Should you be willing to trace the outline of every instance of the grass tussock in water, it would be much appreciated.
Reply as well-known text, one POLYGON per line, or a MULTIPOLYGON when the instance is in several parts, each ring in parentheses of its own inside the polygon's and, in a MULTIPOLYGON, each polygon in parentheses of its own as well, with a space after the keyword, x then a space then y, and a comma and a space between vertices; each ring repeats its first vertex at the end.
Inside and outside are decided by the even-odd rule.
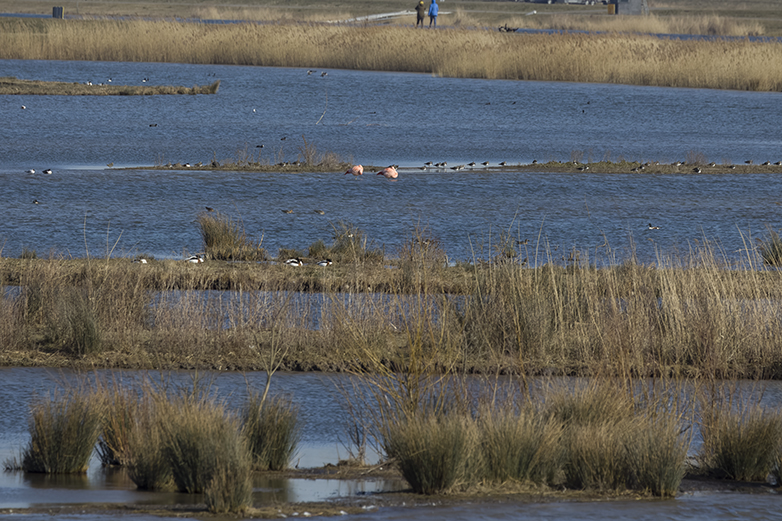
POLYGON ((759 401, 745 396, 737 389, 716 388, 704 391, 700 399, 701 405, 699 426, 704 441, 698 456, 699 469, 704 473, 715 477, 743 481, 765 481, 779 459, 780 449, 782 449, 782 415, 776 410, 770 410, 760 405, 759 401))
POLYGON ((298 409, 288 400, 280 397, 264 399, 256 393, 251 393, 242 412, 242 433, 248 444, 253 460, 253 465, 256 469, 278 471, 286 469, 294 455, 300 438, 300 430, 298 420, 298 409))
POLYGON ((129 20, 91 20, 61 24, 54 20, 0 20, 0 59, 26 59, 152 61, 328 68, 420 72, 452 77, 554 81, 567 81, 767 91, 782 91, 782 45, 775 42, 751 42, 744 40, 671 40, 635 34, 524 34, 462 29, 423 31, 397 26, 357 26, 290 24, 249 24, 215 25, 129 20))
POLYGON ((33 406, 29 422, 30 442, 22 452, 21 467, 26 472, 53 474, 69 474, 86 472, 91 457, 101 431, 103 412, 102 400, 86 392, 75 390, 62 394, 38 399, 33 406))
POLYGON ((257 243, 247 235, 241 222, 237 222, 230 217, 219 212, 202 212, 196 219, 203 242, 205 251, 208 258, 219 260, 233 260, 250 261, 265 260, 267 256, 265 250, 261 247, 262 239, 257 243))

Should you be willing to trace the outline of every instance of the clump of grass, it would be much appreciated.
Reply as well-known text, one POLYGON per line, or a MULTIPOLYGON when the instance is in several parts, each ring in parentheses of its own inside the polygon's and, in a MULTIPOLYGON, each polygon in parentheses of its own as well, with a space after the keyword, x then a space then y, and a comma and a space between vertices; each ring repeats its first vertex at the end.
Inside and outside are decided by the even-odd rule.
POLYGON ((562 447, 561 440, 563 429, 562 422, 548 418, 527 406, 518 412, 508 409, 497 411, 486 410, 481 416, 479 425, 481 450, 487 475, 491 481, 501 483, 506 481, 529 482, 554 485, 561 466, 562 447))
POLYGON ((546 399, 546 404, 549 414, 566 426, 597 425, 611 421, 619 421, 629 418, 633 413, 633 400, 628 390, 618 383, 592 380, 586 384, 576 384, 575 389, 549 389, 546 399))
POLYGON ((768 230, 768 237, 763 240, 759 240, 758 250, 765 264, 776 267, 782 265, 782 239, 776 231, 770 228, 768 230))
POLYGON ((127 464, 129 459, 129 442, 135 423, 134 418, 137 414, 138 402, 137 396, 129 390, 124 388, 119 384, 110 389, 105 389, 102 394, 106 405, 102 431, 97 447, 99 459, 103 465, 123 466, 127 464))
POLYGON ((19 256, 20 259, 25 259, 29 260, 33 259, 37 259, 38 257, 36 250, 32 249, 29 249, 25 246, 19 256))
POLYGON ((372 245, 362 230, 353 224, 345 221, 340 221, 336 224, 332 225, 333 231, 333 244, 329 249, 329 253, 332 258, 340 262, 382 262, 384 256, 383 252, 372 245))
POLYGON ((402 287, 414 291, 427 291, 426 287, 430 279, 435 275, 444 270, 447 264, 447 255, 440 241, 432 235, 428 227, 422 226, 419 222, 413 231, 411 236, 401 247, 398 254, 399 266, 403 274, 402 287))
POLYGON ((618 490, 626 487, 629 470, 626 447, 627 433, 630 429, 630 422, 626 420, 622 422, 606 422, 579 425, 568 429, 565 435, 565 462, 563 467, 565 484, 568 488, 579 489, 618 490))
POLYGON ((730 398, 721 395, 707 399, 701 399, 701 414, 700 427, 703 443, 698 459, 700 470, 712 476, 742 481, 764 481, 772 470, 782 445, 782 416, 779 412, 765 409, 756 401, 748 401, 732 394, 730 398))
POLYGON ((142 399, 136 407, 133 426, 130 430, 128 438, 127 455, 127 472, 129 477, 138 488, 144 490, 162 490, 167 489, 173 484, 172 469, 164 451, 165 445, 161 422, 167 421, 164 415, 158 414, 161 409, 150 394, 142 399))
POLYGON ((50 340, 55 344, 66 350, 78 355, 92 354, 100 352, 102 347, 102 337, 94 302, 90 297, 85 289, 73 288, 66 288, 57 292, 53 313, 49 316, 50 322, 48 331, 50 340))
POLYGON ((688 439, 683 435, 681 422, 673 413, 658 415, 646 415, 635 422, 631 437, 626 440, 628 467, 632 471, 631 482, 632 488, 649 491, 655 496, 666 497, 674 497, 685 474, 686 468, 685 463, 689 447, 688 439))
POLYGON ((395 459, 402 474, 415 492, 422 494, 431 494, 447 492, 468 478, 467 473, 471 459, 475 456, 477 445, 477 430, 473 421, 458 414, 438 415, 425 415, 409 416, 387 426, 383 441, 386 453, 390 457, 395 459))
POLYGON ((243 440, 239 434, 235 432, 229 438, 224 440, 219 452, 216 466, 211 479, 204 490, 204 498, 208 510, 213 513, 244 513, 252 503, 251 457, 243 440))
POLYGON ((286 468, 294 455, 297 447, 300 436, 298 417, 298 409, 288 400, 282 397, 262 399, 260 395, 253 393, 248 397, 242 414, 243 424, 242 432, 248 444, 249 449, 252 455, 253 464, 256 469, 278 471, 286 468))
POLYGON ((102 400, 97 400, 88 393, 76 389, 60 394, 56 394, 36 401, 33 406, 29 427, 31 439, 27 447, 23 450, 21 467, 27 472, 55 474, 81 473, 86 472, 90 458, 100 434, 103 409, 102 400))
POLYGON ((251 468, 249 452, 239 433, 237 419, 226 411, 222 405, 207 397, 200 393, 172 399, 160 412, 165 415, 166 421, 160 423, 164 440, 164 453, 171 467, 173 479, 179 492, 200 493, 209 491, 211 508, 224 508, 227 503, 233 511, 240 511, 248 505, 251 490, 250 477, 251 468), (231 477, 222 483, 216 476, 231 477), (234 504, 233 499, 241 500, 242 504, 234 504), (231 487, 237 489, 232 491, 224 487, 231 487))
POLYGON ((240 222, 234 221, 231 217, 218 212, 202 212, 196 219, 202 238, 205 252, 210 258, 220 260, 235 260, 252 261, 265 260, 267 256, 265 251, 261 246, 262 238, 257 244, 247 236, 240 222))

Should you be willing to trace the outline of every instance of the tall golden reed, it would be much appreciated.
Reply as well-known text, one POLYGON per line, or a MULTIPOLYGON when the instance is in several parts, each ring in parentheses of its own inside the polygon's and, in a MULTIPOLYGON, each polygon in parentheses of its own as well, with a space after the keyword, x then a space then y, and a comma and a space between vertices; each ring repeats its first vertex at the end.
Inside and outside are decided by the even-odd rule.
POLYGON ((564 81, 767 91, 782 91, 782 44, 742 40, 690 41, 672 40, 637 34, 524 34, 466 29, 423 31, 397 26, 359 26, 316 24, 252 24, 212 25, 163 21, 111 20, 63 21, 43 20, 1 20, 0 25, 0 59, 105 60, 300 67, 321 67, 365 70, 419 72, 452 77, 519 80, 564 81))

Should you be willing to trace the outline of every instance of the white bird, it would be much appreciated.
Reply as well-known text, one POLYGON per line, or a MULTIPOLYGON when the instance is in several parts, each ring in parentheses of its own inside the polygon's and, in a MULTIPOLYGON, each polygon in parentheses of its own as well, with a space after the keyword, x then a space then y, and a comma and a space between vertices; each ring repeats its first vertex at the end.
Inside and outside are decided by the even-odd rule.
POLYGON ((133 261, 134 263, 147 264, 147 260, 143 258, 139 259, 137 259, 133 261))
POLYGON ((199 263, 204 263, 206 259, 206 254, 196 254, 198 255, 193 255, 186 259, 187 262, 196 264, 199 263))
POLYGON ((25 110, 23 109, 26 109, 26 107, 27 106, 23 105, 22 104, 21 109, 25 110))
POLYGON ((330 259, 326 259, 318 262, 318 266, 326 267, 332 265, 333 263, 330 259))
POLYGON ((292 258, 285 261, 285 264, 292 266, 297 267, 303 266, 303 262, 298 258, 292 258))

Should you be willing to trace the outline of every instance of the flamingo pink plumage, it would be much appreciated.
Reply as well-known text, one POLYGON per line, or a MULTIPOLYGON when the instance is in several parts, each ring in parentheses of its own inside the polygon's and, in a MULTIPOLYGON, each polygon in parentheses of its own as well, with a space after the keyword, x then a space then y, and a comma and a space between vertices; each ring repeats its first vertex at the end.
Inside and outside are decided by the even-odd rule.
POLYGON ((390 167, 385 168, 379 172, 378 173, 377 175, 383 175, 385 178, 390 179, 396 179, 398 175, 398 174, 397 170, 392 166, 388 166, 390 167))
POLYGON ((363 166, 359 164, 352 167, 345 172, 345 175, 350 174, 357 176, 363 175, 363 166))

